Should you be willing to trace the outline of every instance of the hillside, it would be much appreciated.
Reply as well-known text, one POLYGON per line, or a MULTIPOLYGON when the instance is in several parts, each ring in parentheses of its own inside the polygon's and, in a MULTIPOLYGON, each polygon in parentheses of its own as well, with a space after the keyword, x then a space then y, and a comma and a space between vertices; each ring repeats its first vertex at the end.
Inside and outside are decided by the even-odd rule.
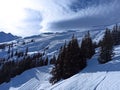
POLYGON ((52 76, 48 73, 51 71, 52 67, 53 66, 46 66, 38 68, 36 68, 26 71, 19 76, 17 76, 10 81, 9 83, 5 83, 1 85, 0 84, 0 89, 8 90, 43 90, 41 89, 48 90, 118 90, 120 87, 119 88, 120 80, 119 81, 120 73, 120 55, 119 57, 120 51, 120 46, 116 46, 115 48, 114 46, 115 57, 114 55, 113 60, 107 63, 102 65, 98 64, 97 57, 98 59, 98 50, 96 50, 96 54, 88 61, 88 66, 81 72, 75 75, 68 79, 64 80, 61 81, 52 86, 51 85, 49 82, 49 78, 52 76))
MULTIPOLYGON (((96 53, 89 61, 88 59, 88 64, 86 68, 84 69, 79 73, 75 75, 70 78, 63 80, 60 81, 54 85, 51 85, 49 82, 50 76, 51 78, 50 72, 53 66, 51 65, 40 67, 35 68, 28 70, 24 72, 20 75, 15 76, 17 77, 12 78, 10 82, 1 84, 0 86, 0 90, 118 90, 120 87, 119 88, 120 80, 119 81, 120 73, 120 55, 119 57, 120 51, 120 46, 116 46, 115 45, 114 50, 115 56, 114 54, 113 60, 105 64, 99 64, 97 60, 98 58, 99 52, 99 48, 96 49, 96 53)), ((45 33, 35 36, 28 37, 20 39, 14 40, 13 43, 13 49, 14 51, 18 50, 25 51, 26 46, 27 47, 29 48, 28 53, 29 55, 33 55, 34 53, 41 52, 45 52, 45 56, 48 56, 50 59, 55 53, 57 56, 60 47, 64 44, 65 40, 68 42, 73 34, 77 37, 80 42, 82 38, 86 32, 76 31, 67 31, 69 32, 55 33, 45 33), (24 41, 24 45, 23 43, 24 41)), ((98 42, 103 36, 104 30, 95 30, 91 32, 90 31, 93 41, 98 42)), ((7 57, 8 54, 7 53, 8 48, 7 46, 4 50, 0 50, 0 57, 7 57)), ((11 43, 12 42, 7 42, 7 44, 11 43)), ((17 60, 15 59, 17 58, 13 57, 14 60, 17 60)))
POLYGON ((48 90, 119 90, 120 88, 119 86, 120 82, 119 78, 120 76, 120 55, 119 57, 120 51, 120 46, 116 46, 114 49, 115 55, 113 58, 113 61, 111 61, 107 63, 102 65, 100 64, 98 64, 97 57, 98 59, 98 54, 95 54, 88 62, 88 66, 81 72, 75 75, 68 79, 62 81, 58 83, 47 89, 48 90))
POLYGON ((33 69, 26 71, 20 75, 15 77, 15 78, 12 79, 9 83, 5 83, 1 85, 0 86, 0 90, 38 90, 36 89, 40 90, 38 89, 43 88, 45 89, 50 86, 49 79, 49 78, 51 75, 49 73, 50 69, 51 71, 52 66, 45 66, 43 67, 33 68, 33 69))
MULTIPOLYGON (((25 51, 25 50, 28 46, 28 54, 33 54, 39 52, 43 52, 45 51, 47 56, 51 56, 56 53, 57 54, 60 48, 65 42, 65 41, 68 42, 71 38, 74 33, 75 35, 78 39, 80 42, 82 38, 86 32, 85 30, 84 32, 78 31, 66 31, 68 32, 56 33, 44 33, 39 35, 23 38, 21 38, 10 42, 6 42, 6 44, 13 44, 13 48, 12 48, 14 52, 17 51, 25 51)), ((103 36, 104 30, 102 31, 96 30, 91 32, 90 32, 92 37, 94 41, 98 42, 101 38, 103 36)), ((9 56, 7 53, 8 49, 8 45, 6 48, 1 51, 0 52, 0 58, 1 58, 9 56)))
POLYGON ((0 62, 0 90, 120 90, 120 28, 120 0, 0 0, 0 62))
MULTIPOLYGON (((18 57, 14 56, 10 58, 9 58, 11 54, 8 53, 9 47, 9 45, 13 45, 12 46, 10 50, 12 50, 15 55, 16 50, 17 51, 25 51, 28 46, 28 55, 32 56, 33 55, 36 53, 41 52, 45 52, 45 57, 48 56, 49 58, 49 59, 55 54, 57 55, 61 46, 65 43, 65 39, 68 42, 71 38, 73 34, 77 37, 80 42, 82 38, 86 32, 85 30, 85 32, 77 31, 66 31, 68 32, 56 33, 44 33, 39 35, 23 38, 22 38, 12 41, 4 43, 5 45, 6 43, 6 47, 5 48, 0 50, 0 58, 4 58, 8 61, 12 60, 17 61, 22 59, 24 57, 18 57)), ((105 31, 98 31, 96 30, 92 32, 91 35, 94 40, 95 41, 99 41, 101 39, 104 32, 105 31)), ((5 85, 6 88, 6 86, 7 85, 7 87, 12 87, 8 85, 12 85, 10 84, 3 84, 1 87, 0 85, 1 89, 3 85, 4 88, 4 85, 5 85)), ((21 83, 20 86, 23 84, 28 82, 28 78, 27 81, 21 83)), ((33 71, 35 70, 31 71, 29 72, 35 72, 33 71)), ((20 77, 22 77, 21 74, 20 77)), ((1 64, 2 66, 2 61, 1 64)), ((16 76, 15 79, 16 81, 16 76)), ((12 83, 14 82, 13 80, 12 83)), ((24 78, 23 79, 24 81, 24 78)))

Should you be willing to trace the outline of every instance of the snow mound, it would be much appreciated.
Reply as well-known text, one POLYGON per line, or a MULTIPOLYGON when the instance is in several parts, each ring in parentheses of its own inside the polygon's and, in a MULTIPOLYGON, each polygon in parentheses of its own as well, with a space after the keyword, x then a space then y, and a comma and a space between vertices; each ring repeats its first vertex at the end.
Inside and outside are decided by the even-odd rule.
POLYGON ((44 66, 42 67, 34 68, 30 70, 24 72, 20 75, 15 77, 16 78, 12 78, 12 80, 8 83, 4 83, 1 85, 0 86, 0 90, 34 90, 41 89, 41 90, 46 88, 50 86, 51 84, 49 83, 49 79, 51 75, 49 73, 52 67, 53 66, 44 66))

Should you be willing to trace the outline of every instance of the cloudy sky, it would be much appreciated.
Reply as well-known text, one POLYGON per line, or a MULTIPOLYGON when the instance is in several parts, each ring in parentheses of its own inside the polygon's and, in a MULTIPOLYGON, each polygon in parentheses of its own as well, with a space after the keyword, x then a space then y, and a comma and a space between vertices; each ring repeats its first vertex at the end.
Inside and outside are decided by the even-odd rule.
POLYGON ((108 25, 114 24, 120 22, 120 0, 0 0, 0 31, 9 32, 16 35, 23 36, 28 36, 41 33, 43 32, 52 31, 58 31, 73 30, 77 29, 82 30, 87 30, 93 28, 102 28, 108 25))

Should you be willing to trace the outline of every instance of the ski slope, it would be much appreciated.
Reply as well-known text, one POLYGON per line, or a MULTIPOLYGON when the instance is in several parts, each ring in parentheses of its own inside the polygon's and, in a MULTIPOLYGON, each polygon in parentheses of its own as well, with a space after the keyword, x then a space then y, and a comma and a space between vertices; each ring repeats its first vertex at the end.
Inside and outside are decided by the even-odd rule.
MULTIPOLYGON (((100 48, 96 49, 96 53, 89 61, 88 59, 88 64, 86 68, 79 73, 75 75, 70 78, 63 80, 60 81, 54 85, 51 85, 49 82, 50 76, 51 78, 50 72, 52 68, 52 64, 50 67, 50 65, 42 67, 35 68, 28 70, 17 76, 11 79, 12 80, 8 83, 4 83, 0 85, 0 90, 120 90, 120 79, 119 81, 120 73, 120 46, 115 46, 114 48, 114 52, 115 54, 112 61, 109 62, 105 64, 99 64, 97 60, 99 53, 99 49, 100 48)), ((33 54, 39 51, 43 51, 46 49, 45 54, 50 57, 53 55, 58 53, 60 47, 64 44, 65 40, 68 42, 71 38, 74 33, 76 37, 77 37, 80 42, 82 38, 86 32, 74 31, 68 31, 70 32, 56 33, 45 33, 37 36, 33 36, 21 39, 20 40, 19 38, 19 43, 17 43, 18 40, 14 40, 14 50, 23 50, 27 47, 29 47, 29 54, 33 54), (28 42, 24 45, 21 44, 23 41, 28 42), (33 42, 29 42, 32 39, 36 40, 33 42)), ((96 31, 92 31, 91 34, 92 39, 97 42, 102 38, 104 31, 100 30, 96 31)), ((0 50, 0 56, 6 56, 7 48, 4 50, 0 50)), ((6 42, 9 43, 11 42, 6 42)))
POLYGON ((62 81, 58 83, 47 89, 48 90, 120 90, 120 79, 119 81, 120 73, 120 46, 116 46, 114 51, 115 53, 115 57, 114 55, 113 60, 105 64, 100 65, 97 60, 98 56, 98 52, 96 55, 94 55, 92 59, 88 61, 88 66, 81 72, 75 75, 68 79, 62 81))
MULTIPOLYGON (((85 32, 78 31, 66 31, 68 32, 54 33, 44 33, 39 35, 23 38, 22 38, 8 42, 4 42, 8 44, 13 43, 13 47, 12 49, 14 52, 19 51, 25 51, 28 46, 28 54, 33 54, 39 52, 44 52, 45 50, 46 55, 50 57, 54 54, 57 54, 59 51, 60 47, 64 45, 65 41, 68 42, 71 38, 74 33, 75 37, 77 37, 79 42, 80 42, 82 38, 85 34, 86 33, 88 32, 84 31, 85 32), (31 40, 34 40, 32 43, 31 40), (26 44, 23 44, 24 43, 26 44)), ((98 42, 101 39, 104 32, 104 30, 102 31, 97 30, 95 31, 89 32, 91 33, 91 37, 95 40, 94 41, 98 42)), ((7 46, 4 50, 0 50, 0 58, 4 58, 2 57, 6 58, 8 57, 7 50, 8 52, 8 48, 7 46)))
POLYGON ((49 81, 49 77, 51 76, 49 73, 50 69, 51 71, 52 66, 44 66, 42 67, 34 68, 30 70, 25 71, 25 72, 20 75, 15 77, 14 79, 13 77, 9 83, 4 83, 1 85, 0 86, 0 90, 37 90, 45 88, 43 89, 45 89, 49 87, 50 85, 49 81))
POLYGON ((70 78, 63 80, 60 81, 54 85, 52 85, 49 83, 49 79, 51 76, 49 72, 51 71, 52 67, 53 66, 46 66, 42 67, 34 68, 30 70, 26 71, 20 75, 12 79, 9 83, 5 83, 1 85, 0 86, 0 90, 119 90, 120 88, 120 78, 119 80, 120 74, 120 55, 119 57, 120 51, 120 46, 116 46, 114 50, 115 54, 115 57, 114 55, 113 60, 105 64, 99 64, 97 60, 98 56, 98 50, 96 50, 96 54, 88 61, 88 65, 87 66, 84 70, 79 73, 75 75, 70 78))

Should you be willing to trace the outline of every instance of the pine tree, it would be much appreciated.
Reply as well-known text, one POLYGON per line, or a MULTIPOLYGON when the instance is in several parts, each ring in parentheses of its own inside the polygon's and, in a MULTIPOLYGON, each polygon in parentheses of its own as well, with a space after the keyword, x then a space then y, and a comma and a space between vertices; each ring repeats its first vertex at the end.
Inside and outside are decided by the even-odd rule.
POLYGON ((73 35, 72 39, 68 44, 67 46, 65 42, 65 44, 64 47, 60 49, 60 52, 56 61, 55 66, 52 70, 51 74, 54 76, 50 79, 50 82, 53 84, 60 80, 61 79, 66 79, 77 73, 81 70, 86 66, 86 61, 82 56, 81 58, 82 54, 81 55, 80 50, 77 39, 73 36, 75 35, 73 35))
POLYGON ((81 47, 82 54, 83 53, 84 53, 83 57, 84 55, 84 58, 89 59, 95 54, 95 48, 91 38, 90 35, 89 30, 88 32, 82 40, 81 47))
POLYGON ((10 52, 10 44, 8 47, 8 55, 10 52))
POLYGON ((117 24, 113 27, 112 34, 114 45, 119 45, 120 43, 120 26, 118 26, 117 24))
POLYGON ((111 33, 109 29, 106 29, 106 31, 101 44, 100 55, 98 61, 99 59, 99 63, 102 63, 100 64, 105 63, 109 61, 112 60, 113 52, 113 42, 111 33))
POLYGON ((62 79, 63 73, 64 73, 63 70, 63 61, 65 57, 66 51, 66 45, 65 43, 64 47, 61 47, 58 57, 56 61, 55 65, 52 70, 51 73, 53 75, 51 79, 50 78, 50 83, 54 84, 61 79, 62 79))
POLYGON ((25 56, 27 56, 28 52, 28 47, 27 47, 25 52, 25 56))
POLYGON ((56 56, 55 55, 51 58, 50 63, 51 64, 55 64, 56 60, 56 56))
POLYGON ((11 58, 12 58, 14 54, 14 53, 12 48, 11 54, 11 58))
POLYGON ((44 62, 44 65, 48 65, 48 57, 47 57, 44 62))
POLYGON ((66 55, 63 65, 63 73, 64 71, 63 75, 63 79, 69 78, 70 77, 75 74, 79 72, 80 65, 79 67, 80 61, 79 63, 80 59, 79 54, 80 54, 80 50, 77 39, 73 36, 75 35, 73 35, 72 39, 69 43, 66 50, 66 55))

